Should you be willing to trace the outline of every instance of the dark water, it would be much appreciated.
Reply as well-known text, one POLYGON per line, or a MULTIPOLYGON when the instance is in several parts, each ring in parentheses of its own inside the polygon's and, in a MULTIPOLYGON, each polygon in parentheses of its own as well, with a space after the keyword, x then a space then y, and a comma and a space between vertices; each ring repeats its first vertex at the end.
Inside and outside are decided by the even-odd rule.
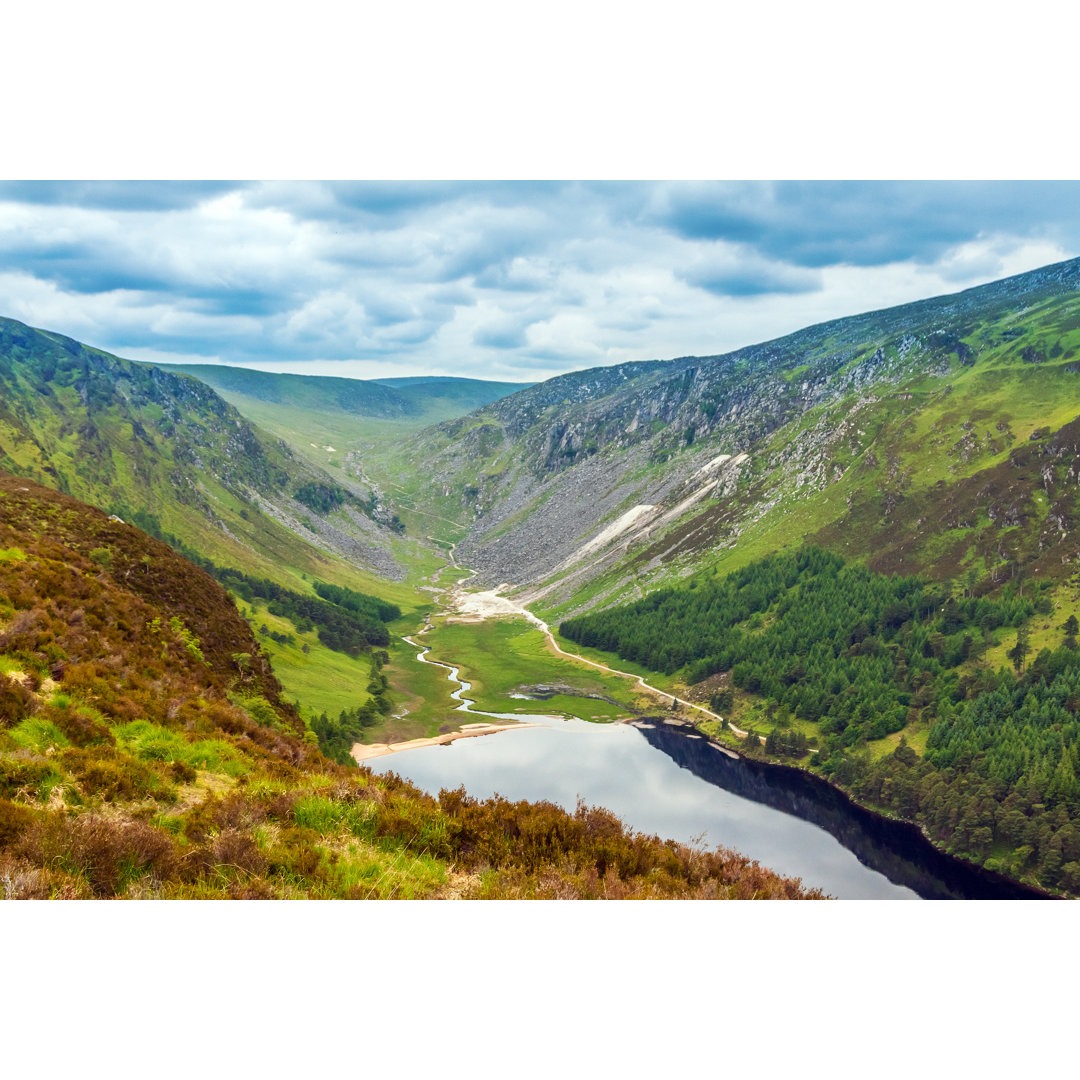
POLYGON ((550 800, 572 811, 579 797, 612 810, 632 829, 679 840, 732 847, 784 875, 800 877, 806 885, 844 899, 1019 898, 1035 895, 939 853, 913 828, 891 823, 859 809, 828 785, 795 770, 769 768, 758 763, 729 758, 706 741, 656 721, 651 728, 541 718, 539 726, 402 752, 367 763, 376 772, 398 772, 430 793, 463 785, 471 795, 483 798, 497 793, 511 799, 550 800))
MULTIPOLYGON (((914 826, 892 821, 863 809, 821 779, 794 768, 779 767, 742 759, 734 760, 716 751, 706 740, 689 738, 685 732, 659 723, 654 728, 641 731, 648 742, 674 762, 709 783, 757 803, 818 826, 850 851, 864 868, 870 868, 925 899, 1043 899, 1043 894, 940 852, 914 826)), ((837 890, 834 895, 847 895, 837 890)))

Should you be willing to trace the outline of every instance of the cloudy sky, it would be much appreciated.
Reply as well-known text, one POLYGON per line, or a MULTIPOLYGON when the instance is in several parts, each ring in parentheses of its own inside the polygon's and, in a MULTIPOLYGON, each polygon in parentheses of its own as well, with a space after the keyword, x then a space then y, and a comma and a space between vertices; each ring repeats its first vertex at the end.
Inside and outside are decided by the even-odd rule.
POLYGON ((4 182, 0 182, 0 313, 134 359, 232 364, 272 370, 369 377, 436 374, 534 382, 568 370, 633 360, 712 354, 778 336, 815 322, 957 290, 1080 254, 1080 184, 1067 182, 505 183, 4 182))

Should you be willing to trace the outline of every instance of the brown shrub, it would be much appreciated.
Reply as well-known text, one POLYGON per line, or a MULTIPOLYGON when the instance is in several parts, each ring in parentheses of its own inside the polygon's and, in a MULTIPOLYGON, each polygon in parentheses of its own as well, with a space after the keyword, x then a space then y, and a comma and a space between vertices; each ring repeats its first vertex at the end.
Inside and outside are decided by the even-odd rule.
POLYGON ((260 801, 247 799, 243 794, 231 793, 214 806, 213 811, 214 822, 219 829, 248 829, 266 819, 267 810, 260 801))
POLYGON ((0 798, 0 849, 10 846, 22 835, 39 816, 35 811, 28 807, 0 798))
POLYGON ((152 768, 111 746, 98 746, 87 748, 70 748, 61 753, 60 761, 71 773, 85 794, 100 796, 107 801, 133 800, 151 797, 170 800, 175 798, 175 793, 152 768))
POLYGON ((18 859, 0 856, 0 899, 10 900, 23 899, 85 899, 91 895, 84 881, 63 872, 35 866, 24 859, 18 859))
POLYGON ((260 874, 267 868, 267 858, 259 849, 254 837, 250 834, 236 829, 228 829, 194 846, 183 855, 181 869, 182 879, 190 883, 209 878, 222 882, 229 879, 245 880, 251 876, 260 874))
POLYGON ((45 873, 24 860, 5 860, 0 860, 0 898, 7 900, 16 899, 48 899, 50 893, 45 873))
POLYGON ((168 880, 177 873, 177 857, 171 839, 163 832, 142 821, 109 819, 93 814, 85 814, 73 819, 55 815, 30 827, 13 850, 38 865, 55 866, 84 876, 96 897, 116 896, 129 881, 149 873, 160 881, 168 880))
MULTIPOLYGON (((0 647, 10 650, 38 648, 38 628, 47 621, 46 613, 39 607, 35 606, 27 610, 18 610, 5 630, 0 635, 0 647)), ((12 601, 16 607, 21 607, 13 596, 12 601)), ((37 595, 32 594, 33 600, 37 600, 37 595)))
POLYGON ((95 703, 104 714, 117 723, 125 723, 144 718, 147 712, 125 695, 117 697, 109 695, 98 698, 95 703))
POLYGON ((261 874, 266 867, 266 859, 260 850, 254 837, 248 832, 238 829, 226 829, 213 839, 210 848, 215 863, 227 869, 237 870, 247 874, 261 874))
POLYGON ((233 882, 229 887, 228 894, 230 899, 247 900, 266 900, 275 899, 277 895, 272 885, 263 878, 255 878, 244 881, 233 882))
POLYGON ((115 745, 115 737, 107 726, 97 722, 74 707, 58 708, 47 706, 40 712, 43 718, 54 723, 64 734, 71 743, 78 747, 101 745, 115 745))
POLYGON ((0 758, 0 798, 10 798, 21 793, 28 795, 35 795, 41 783, 51 776, 59 778, 59 775, 48 761, 19 758, 0 758))
POLYGON ((185 817, 184 828, 184 834, 189 841, 195 844, 200 844, 206 841, 217 828, 216 812, 219 799, 211 792, 205 799, 190 810, 185 817))
POLYGON ((297 790, 290 790, 276 795, 270 800, 266 808, 267 817, 276 820, 292 820, 294 805, 302 797, 302 792, 297 790))
POLYGON ((0 728, 13 726, 36 709, 36 703, 34 697, 19 681, 8 677, 6 674, 0 673, 0 728))
POLYGON ((321 853, 318 847, 319 835, 312 830, 300 827, 284 831, 278 843, 273 846, 267 854, 267 872, 277 875, 282 874, 309 881, 321 881, 326 879, 326 869, 323 865, 321 853))
POLYGON ((169 776, 178 782, 187 784, 194 783, 197 778, 197 771, 193 768, 182 761, 177 760, 169 763, 167 770, 169 776))
POLYGON ((98 692, 109 687, 103 680, 110 674, 108 667, 100 661, 93 660, 70 664, 66 669, 64 676, 65 690, 89 693, 98 692))

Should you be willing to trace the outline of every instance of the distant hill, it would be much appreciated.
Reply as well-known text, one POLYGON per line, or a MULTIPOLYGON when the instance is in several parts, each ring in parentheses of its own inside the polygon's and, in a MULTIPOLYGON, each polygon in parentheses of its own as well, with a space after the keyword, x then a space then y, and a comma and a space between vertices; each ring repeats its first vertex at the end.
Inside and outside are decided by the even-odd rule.
POLYGON ((344 378, 274 373, 224 365, 159 365, 161 370, 191 375, 221 393, 243 395, 260 401, 306 408, 328 408, 361 416, 396 417, 412 415, 414 408, 411 402, 390 388, 374 382, 344 378))
POLYGON ((247 399, 302 410, 332 410, 369 418, 410 420, 416 423, 431 423, 467 413, 532 385, 528 383, 509 383, 450 377, 408 377, 372 380, 362 380, 319 375, 281 374, 223 365, 157 365, 164 369, 194 376, 224 395, 241 395, 247 399))

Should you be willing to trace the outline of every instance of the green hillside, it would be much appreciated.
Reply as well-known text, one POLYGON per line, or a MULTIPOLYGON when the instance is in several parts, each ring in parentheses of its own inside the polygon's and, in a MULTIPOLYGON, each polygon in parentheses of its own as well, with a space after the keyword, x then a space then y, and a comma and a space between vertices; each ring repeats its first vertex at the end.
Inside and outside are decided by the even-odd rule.
POLYGON ((363 565, 362 536, 380 541, 371 545, 369 570, 387 570, 384 539, 360 492, 341 488, 322 506, 307 493, 319 487, 333 489, 336 482, 248 422, 205 385, 192 378, 125 361, 61 336, 0 318, 0 467, 35 478, 122 516, 149 515, 161 529, 181 538, 201 553, 227 566, 241 560, 250 569, 276 577, 287 566, 291 576, 306 570, 334 580, 345 570, 341 556, 363 565), (313 523, 306 538, 298 527, 305 517, 313 523))
MULTIPOLYGON (((191 377, 124 360, 56 334, 31 328, 14 320, 0 318, 0 466, 13 474, 35 479, 88 502, 165 540, 213 570, 235 569, 301 594, 311 595, 318 580, 378 595, 409 611, 429 601, 405 582, 407 568, 427 573, 441 562, 424 543, 401 536, 368 487, 338 475, 333 477, 251 423, 204 384, 191 377)), ((369 700, 370 658, 350 658, 325 647, 313 629, 279 625, 274 614, 256 603, 249 611, 267 649, 278 656, 281 676, 290 694, 307 710, 356 708, 369 700)))
POLYGON ((1069 482, 1072 422, 1080 415, 1080 259, 948 296, 835 321, 726 355, 622 365, 561 376, 419 434, 394 453, 372 458, 369 476, 439 522, 444 538, 461 541, 459 553, 488 583, 513 582, 543 613, 565 616, 678 580, 703 567, 736 568, 771 552, 815 541, 884 569, 1000 581, 1021 569, 1058 576, 1079 551, 1069 539, 1077 508, 1069 482))
POLYGON ((471 800, 458 790, 433 799, 400 780, 337 765, 323 756, 289 704, 257 642, 220 585, 163 544, 68 497, 21 479, 0 475, 0 897, 17 898, 233 898, 644 897, 795 898, 818 896, 730 851, 703 852, 627 832, 610 813, 582 807, 573 815, 548 805, 471 800))

